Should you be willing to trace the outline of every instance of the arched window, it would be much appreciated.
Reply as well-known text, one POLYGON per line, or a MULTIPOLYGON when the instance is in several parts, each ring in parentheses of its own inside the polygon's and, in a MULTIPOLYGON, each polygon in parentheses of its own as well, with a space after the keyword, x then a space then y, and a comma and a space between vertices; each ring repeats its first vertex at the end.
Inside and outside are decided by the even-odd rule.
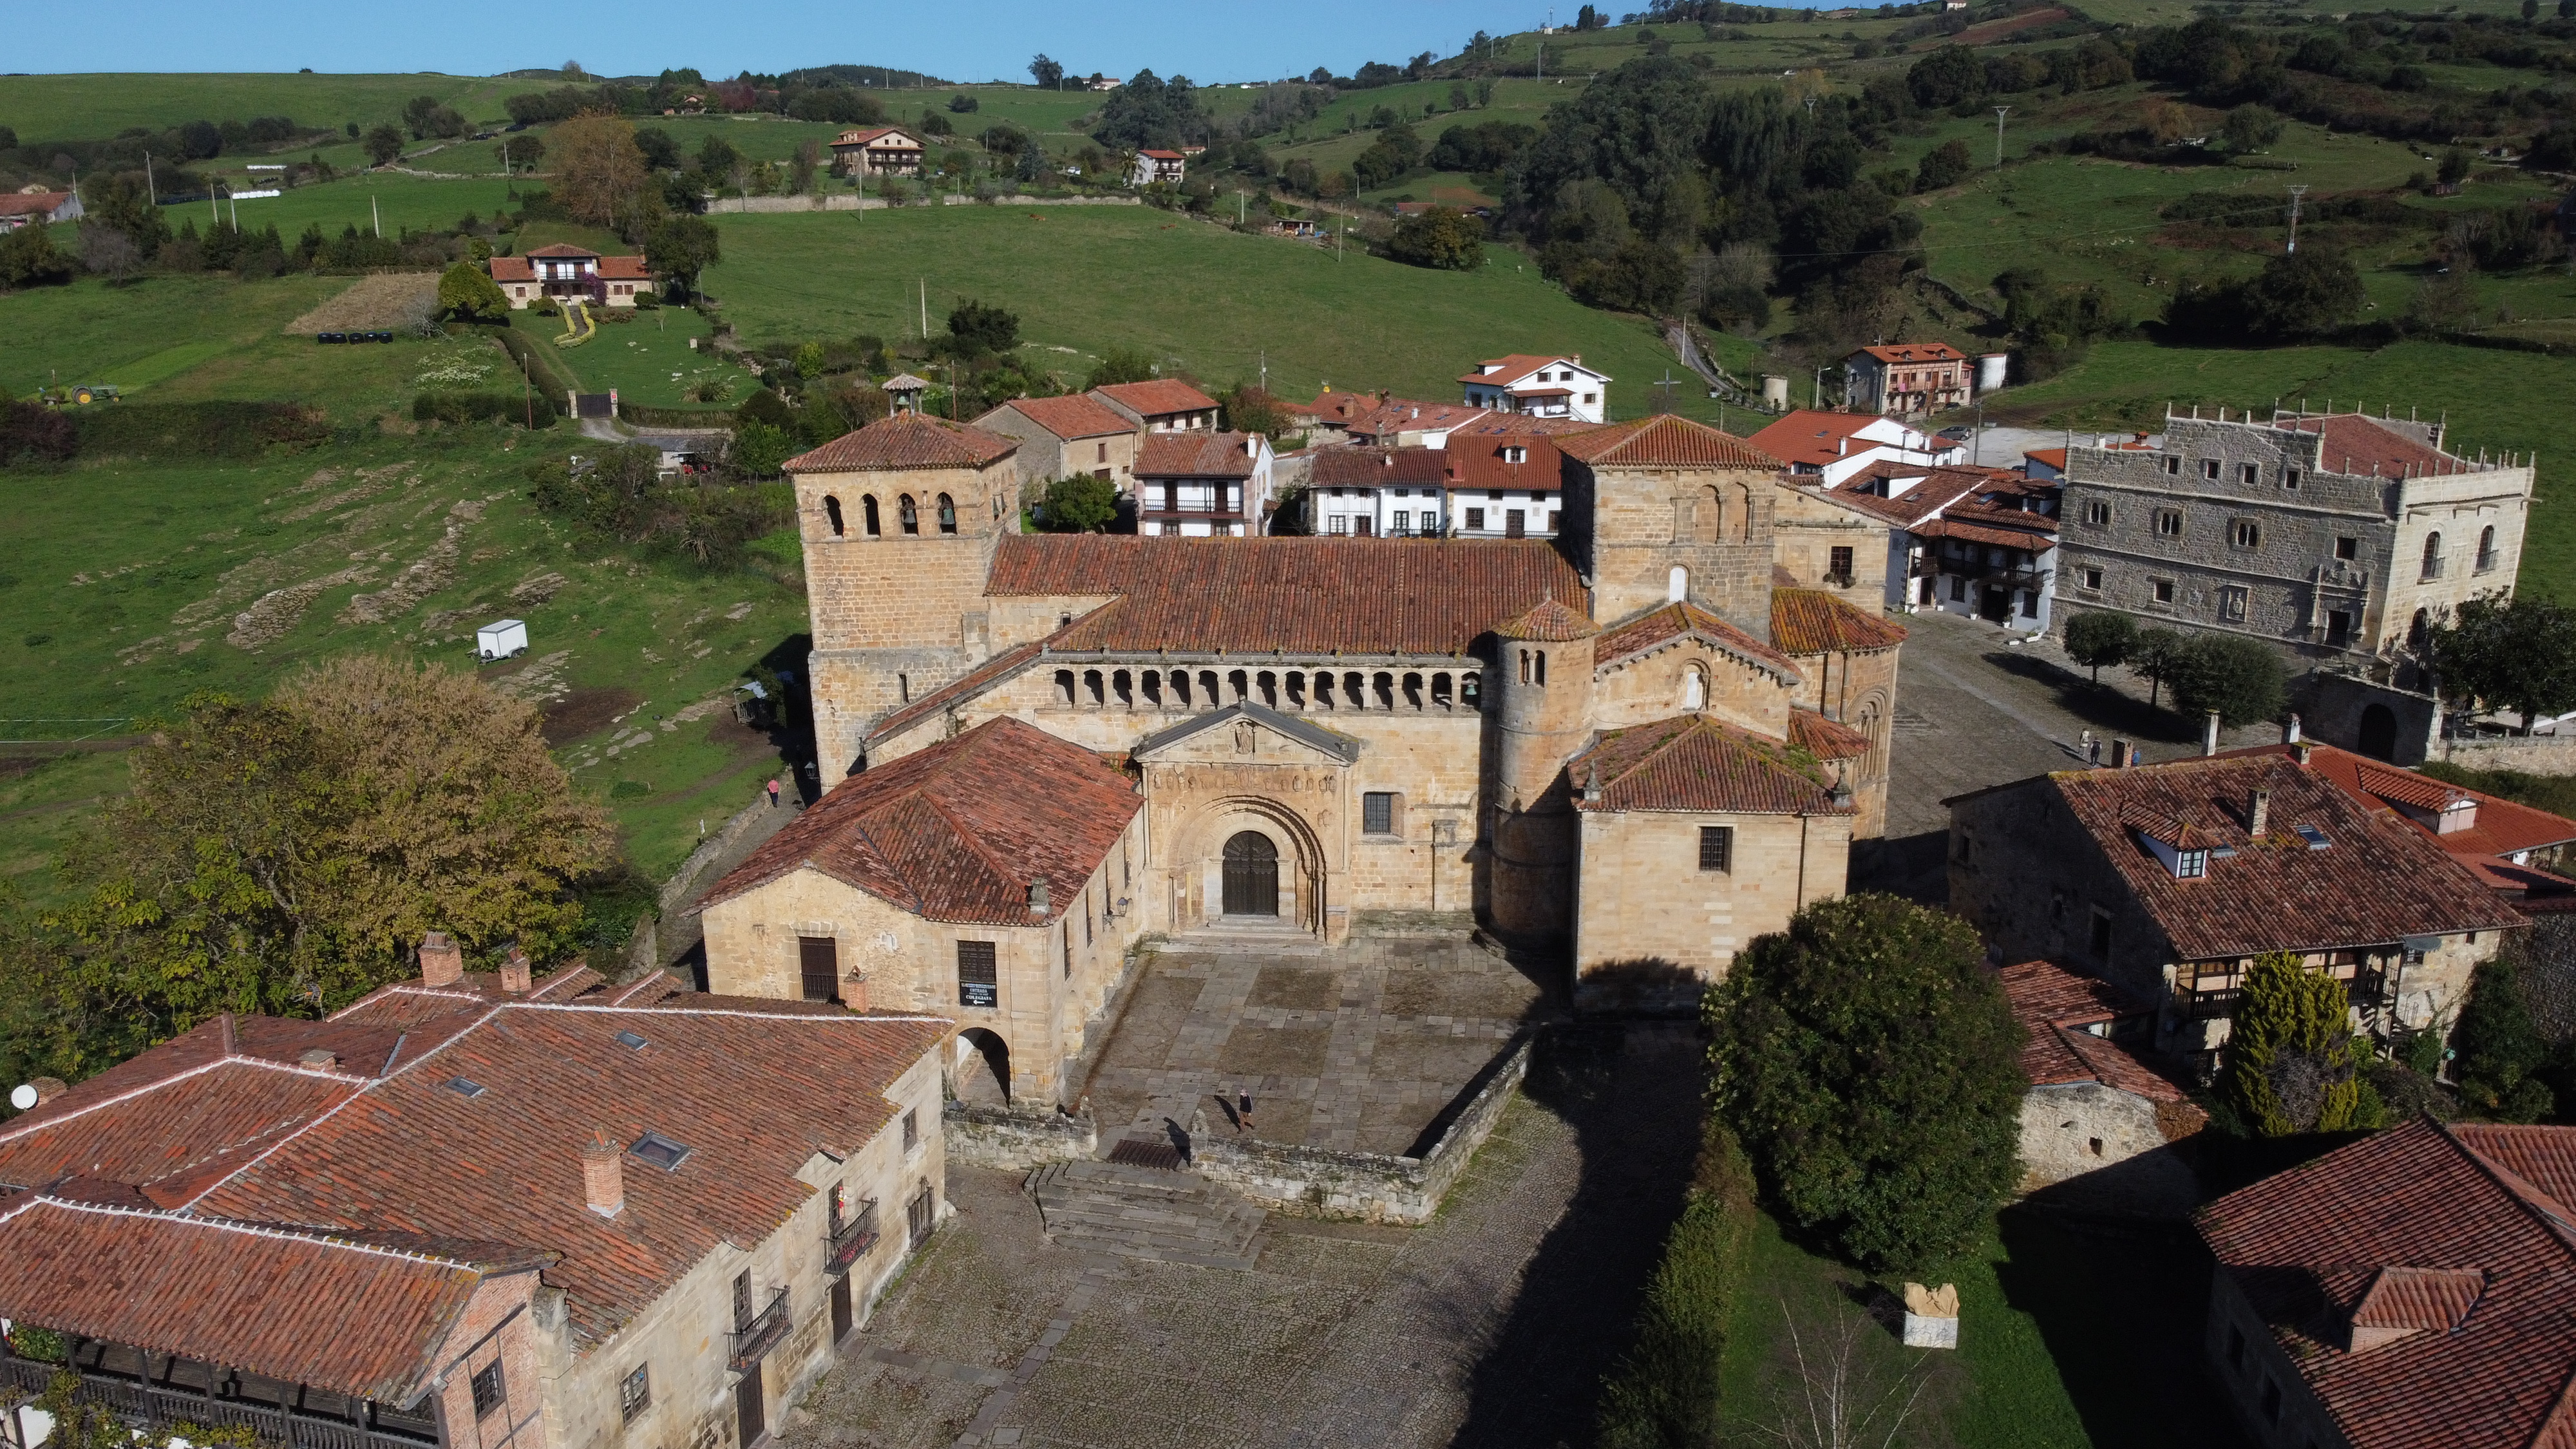
POLYGON ((1687 599, 1689 587, 1689 573, 1687 567, 1676 565, 1669 570, 1667 594, 1668 602, 1681 602, 1687 599))
POLYGON ((1090 707, 1096 708, 1105 705, 1105 683, 1102 671, 1095 669, 1085 671, 1083 677, 1085 701, 1090 707))
POLYGON ((828 525, 832 536, 836 538, 844 536, 845 528, 841 504, 837 497, 828 495, 823 500, 828 525))
POLYGON ((2427 609, 2419 608, 2412 615, 2406 636, 2409 647, 2419 649, 2425 646, 2429 633, 2429 615, 2427 609))
POLYGON ((2422 577, 2428 579, 2440 577, 2443 571, 2442 536, 2438 531, 2428 534, 2424 548, 2421 573, 2422 577))
POLYGON ((1067 669, 1061 669, 1055 672, 1055 702, 1062 706, 1072 706, 1076 701, 1076 677, 1074 671, 1067 669))
POLYGON ((1543 650, 1532 652, 1533 668, 1533 683, 1543 687, 1546 683, 1546 656, 1543 650))
POLYGON ((1724 507, 1720 490, 1714 486, 1703 490, 1697 501, 1698 525, 1695 535, 1697 541, 1713 543, 1723 541, 1724 507))
POLYGON ((1754 506, 1753 495, 1749 485, 1736 484, 1736 499, 1737 533, 1739 541, 1749 543, 1753 541, 1754 506))
POLYGON ((2478 572, 2490 571, 2497 566, 2495 547, 2495 527, 2489 526, 2482 528, 2479 539, 2475 567, 2478 572))
POLYGON ((1682 707, 1687 710, 1699 710, 1706 705, 1707 685, 1705 673, 1696 667, 1685 670, 1682 707))
POLYGON ((950 495, 942 493, 937 496, 937 511, 938 531, 943 534, 954 534, 958 532, 956 510, 950 495))
POLYGON ((898 517, 901 532, 905 535, 917 535, 919 531, 919 521, 915 504, 908 494, 898 496, 898 517))
POLYGON ((1521 684, 1531 683, 1532 671, 1532 652, 1522 648, 1518 653, 1518 677, 1521 684))
POLYGON ((881 537, 881 526, 878 502, 873 495, 864 495, 862 501, 862 510, 864 533, 870 537, 881 537))

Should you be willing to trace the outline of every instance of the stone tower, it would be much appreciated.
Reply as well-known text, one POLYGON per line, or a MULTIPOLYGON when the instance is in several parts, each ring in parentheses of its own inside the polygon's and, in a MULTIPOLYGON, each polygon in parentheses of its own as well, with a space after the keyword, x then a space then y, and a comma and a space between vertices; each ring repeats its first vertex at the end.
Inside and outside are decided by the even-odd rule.
POLYGON ((1596 625, 1552 598, 1496 629, 1497 660, 1486 676, 1492 701, 1489 747, 1486 916, 1499 930, 1525 936, 1557 936, 1571 932, 1576 884, 1577 822, 1563 764, 1590 740, 1596 625))
POLYGON ((1689 600, 1757 638, 1767 638, 1777 460, 1730 434, 1672 415, 1660 415, 1556 439, 1567 461, 1565 485, 1569 539, 1594 591, 1593 616, 1613 624, 1666 603, 1689 600))
POLYGON ((857 768, 866 734, 883 717, 968 672, 991 653, 991 628, 983 595, 998 539, 1019 529, 1014 439, 905 412, 835 440, 785 463, 795 493, 813 632, 809 666, 818 755, 828 781, 857 768))

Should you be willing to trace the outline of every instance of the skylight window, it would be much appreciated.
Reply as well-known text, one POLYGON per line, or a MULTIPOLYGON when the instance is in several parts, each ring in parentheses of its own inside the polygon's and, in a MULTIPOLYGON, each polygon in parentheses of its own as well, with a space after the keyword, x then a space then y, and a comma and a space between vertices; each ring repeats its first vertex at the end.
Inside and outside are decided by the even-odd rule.
POLYGON ((469 1099, 476 1098, 486 1093, 487 1088, 465 1077, 460 1076, 449 1079, 445 1084, 446 1089, 469 1099))
POLYGON ((640 1050, 648 1044, 646 1038, 629 1030, 620 1030, 611 1038, 618 1044, 631 1050, 640 1050))
POLYGON ((2305 842, 2308 849, 2313 851, 2331 849, 2332 842, 2319 827, 2309 824, 2300 824, 2293 827, 2296 834, 2305 842))
POLYGON ((667 1171, 674 1171, 693 1150, 656 1132, 646 1131, 629 1149, 632 1154, 667 1171))

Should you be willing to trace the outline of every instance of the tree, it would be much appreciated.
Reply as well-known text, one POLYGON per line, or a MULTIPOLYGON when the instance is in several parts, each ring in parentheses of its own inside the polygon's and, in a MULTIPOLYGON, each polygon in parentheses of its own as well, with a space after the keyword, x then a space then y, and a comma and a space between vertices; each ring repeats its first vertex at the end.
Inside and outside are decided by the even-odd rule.
POLYGON ((1176 76, 1165 82, 1149 69, 1140 72, 1110 96, 1101 109, 1091 136, 1103 144, 1129 149, 1164 148, 1208 141, 1213 126, 1198 104, 1194 86, 1184 77, 1176 76))
POLYGON ((0 235, 0 290, 68 281, 73 271, 73 263, 55 246, 50 225, 34 223, 0 235))
POLYGON ((2225 145, 2232 151, 2243 153, 2262 150, 2278 142, 2285 129, 2285 120, 2269 107, 2248 102, 2228 112, 2222 124, 2221 133, 2225 145))
POLYGON ((2576 611, 2551 599, 2489 591, 2461 603, 2453 617, 2428 631, 2426 649, 2447 698, 2472 700, 2487 708, 2518 713, 2527 734, 2538 717, 2576 709, 2576 611))
POLYGON ((1294 424, 1293 417, 1279 399, 1254 385, 1239 384, 1218 398, 1222 413, 1222 426, 1228 430, 1260 434, 1275 441, 1284 435, 1294 424))
POLYGON ((126 233, 105 225, 85 224, 80 229, 81 258, 84 266, 92 272, 107 276, 113 283, 122 283, 143 261, 140 251, 126 233))
POLYGON ((648 268, 671 281, 675 299, 684 300, 695 296, 701 272, 721 260, 720 234, 715 226, 699 216, 683 214, 666 218, 650 235, 645 245, 648 268))
POLYGON ((1158 375, 1152 355, 1140 349, 1114 344, 1104 352, 1085 384, 1086 389, 1151 380, 1158 375))
POLYGON ((1033 77, 1035 84, 1043 88, 1056 88, 1062 81, 1064 74, 1063 66, 1041 53, 1031 61, 1028 68, 1033 77))
POLYGON ((2276 340, 2315 336, 2329 331, 2358 313, 2367 297, 2354 264, 2339 252, 2311 245, 2308 250, 2271 258, 2246 292, 2247 326, 2257 340, 2276 340))
POLYGON ((1987 68, 1977 52, 1963 45, 1943 45, 1909 67, 1905 82, 1914 102, 1925 109, 1942 109, 1983 99, 1987 90, 1987 68))
POLYGON ((1000 307, 969 299, 961 299, 946 318, 951 349, 969 358, 1009 351, 1017 346, 1019 322, 1017 315, 1000 307))
POLYGON ((98 830, 65 861, 69 903, 39 919, 30 937, 1 943, 0 998, 45 1003, 11 1053, 79 1077, 224 1011, 317 1015, 409 972, 408 952, 428 930, 446 930, 478 952, 517 941, 542 962, 572 944, 584 918, 572 888, 615 860, 614 834, 603 811, 572 796, 568 778, 546 749, 535 708, 458 672, 368 656, 343 656, 291 681, 266 702, 248 703, 218 694, 196 694, 132 756, 133 792, 105 808, 98 830))
POLYGON ((2450 1042, 2457 1059, 2453 1074, 2465 1104, 2481 1115, 2516 1123, 2534 1123, 2553 1113, 2555 1097, 2542 1074, 2550 1053, 2548 1043, 2540 1036, 2519 983, 2518 966, 2508 957, 2498 957, 2475 967, 2468 997, 2450 1042))
POLYGON ((638 199, 645 196, 646 166, 631 123, 612 115, 585 115, 557 126, 554 131, 554 191, 557 199, 575 220, 602 227, 617 227, 633 219, 638 199))
POLYGON ((507 137, 493 147, 495 158, 512 172, 534 171, 545 154, 546 148, 544 140, 533 132, 507 137))
POLYGON ((442 275, 438 288, 438 306, 449 317, 468 322, 506 322, 510 310, 508 300, 479 263, 459 262, 442 275))
POLYGON ((1396 260, 1423 267, 1464 271, 1474 270, 1483 264, 1483 225, 1480 219, 1448 207, 1435 207, 1427 212, 1399 219, 1388 244, 1388 254, 1396 260))
POLYGON ((2278 717, 2286 705, 2285 668, 2281 657, 2269 644, 2243 635, 2208 633, 2191 637, 2170 677, 2177 711, 2189 719, 2216 710, 2223 724, 2232 727, 2278 717))
POLYGON ((953 94, 946 104, 949 112, 961 114, 973 113, 979 110, 980 104, 978 98, 963 93, 953 94))
POLYGON ((2161 688, 2172 679, 2184 659, 2189 641, 2187 636, 2169 628, 2151 627, 2138 631, 2125 663, 2132 673, 2148 678, 2151 685, 2150 707, 2157 705, 2161 688))
POLYGON ((1926 153, 1919 163, 1914 188, 1917 192, 1934 191, 1953 185, 1967 176, 1973 168, 1973 159, 1964 141, 1953 139, 1926 153))
POLYGON ((368 131, 363 139, 363 148, 374 166, 383 166, 398 158, 402 153, 404 142, 401 131, 390 124, 380 124, 368 131))
POLYGON ((2018 1114, 2026 1084, 2017 1061, 2022 1034, 1967 922, 1889 895, 1860 895, 1815 903, 1793 917, 1787 931, 1755 939, 1706 998, 1716 1109, 1743 1142, 1785 1217, 1871 1270, 1921 1267, 1972 1244, 2015 1179, 2018 1114))
POLYGON ((1117 494, 1114 483, 1082 473, 1048 483, 1038 504, 1037 523, 1043 531, 1055 533, 1104 532, 1116 516, 1117 494))
POLYGON ((2527 22, 2537 19, 2539 12, 2539 5, 2538 0, 2523 0, 2520 9, 2521 18, 2527 22))
POLYGON ((2093 683, 2098 686, 2100 668, 2126 663, 2137 643, 2139 634, 2135 621, 2126 614, 2105 610, 2088 610, 2069 620, 2065 633, 2065 646, 2070 658, 2091 670, 2093 683))
POLYGON ((2244 977, 2227 1046, 2221 1092, 2248 1130, 2270 1138, 2314 1131, 2343 1131, 2378 1125, 2377 1098, 2355 1072, 2368 1049, 2357 1047, 2348 1026, 2349 996, 2347 987, 2322 971, 2309 971, 2292 952, 2271 952, 2258 956, 2244 977))
POLYGON ((677 142, 667 131, 659 127, 641 127, 634 134, 634 140, 648 167, 656 171, 669 171, 681 168, 682 160, 677 142))
POLYGON ((2474 164, 2473 154, 2466 148, 2455 146, 2446 149, 2438 165, 2437 178, 2442 185, 2455 186, 2464 182, 2472 172, 2474 164))

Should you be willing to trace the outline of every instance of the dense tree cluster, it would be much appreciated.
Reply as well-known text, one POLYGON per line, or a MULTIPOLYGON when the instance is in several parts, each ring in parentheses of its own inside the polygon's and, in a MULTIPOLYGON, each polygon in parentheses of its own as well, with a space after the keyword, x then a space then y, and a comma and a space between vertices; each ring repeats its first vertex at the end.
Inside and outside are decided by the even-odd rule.
POLYGON ((1195 86, 1183 76, 1162 79, 1149 69, 1141 71, 1105 101, 1091 135, 1102 144, 1130 149, 1167 148, 1207 142, 1215 128, 1199 104, 1195 86))

